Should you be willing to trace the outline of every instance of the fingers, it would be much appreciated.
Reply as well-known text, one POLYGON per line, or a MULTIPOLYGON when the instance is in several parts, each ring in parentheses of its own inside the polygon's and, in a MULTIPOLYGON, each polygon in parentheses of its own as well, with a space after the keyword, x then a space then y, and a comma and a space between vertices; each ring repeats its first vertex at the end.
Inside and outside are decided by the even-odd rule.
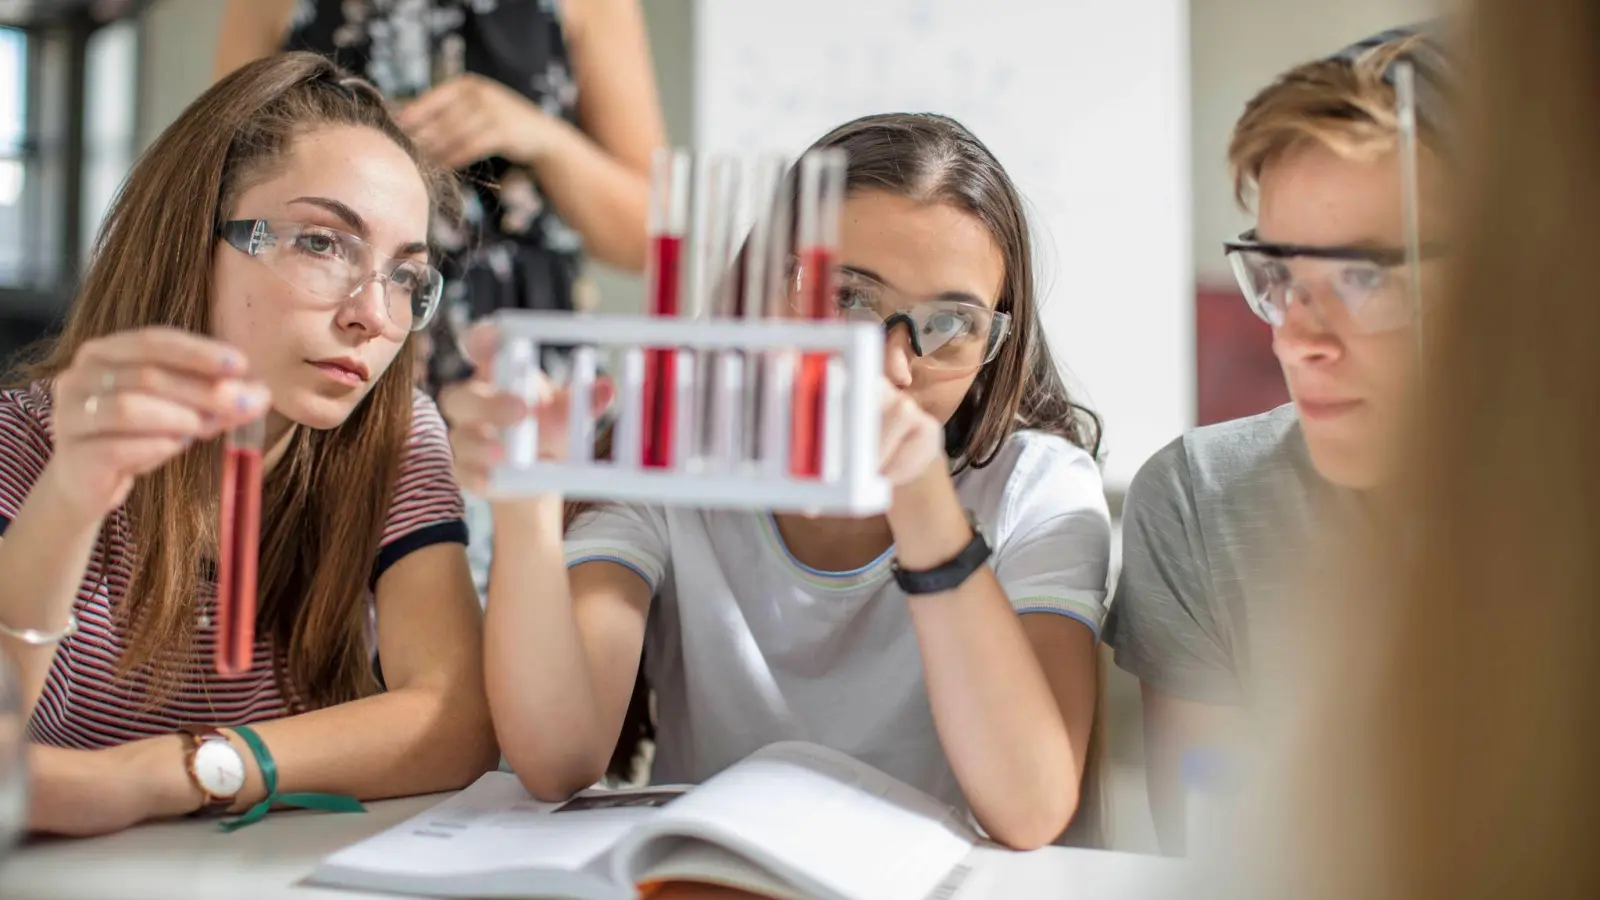
POLYGON ((142 365, 158 365, 203 377, 216 378, 243 375, 247 364, 245 358, 239 351, 215 339, 183 330, 166 327, 150 327, 85 342, 76 355, 73 365, 96 369, 132 367, 142 365))
POLYGON ((451 429, 451 442, 458 482, 467 490, 477 493, 483 493, 488 481, 490 470, 504 457, 498 429, 484 423, 476 423, 451 429))
POLYGON ((224 427, 243 422, 265 412, 270 401, 270 393, 263 384, 231 378, 217 380, 201 378, 184 373, 152 366, 106 370, 114 393, 144 394, 192 408, 202 415, 216 420, 224 427))
POLYGON ((590 413, 591 417, 597 418, 608 409, 615 397, 616 391, 614 382, 608 378, 599 378, 594 383, 591 394, 590 413))
MULTIPOLYGON (((489 383, 474 380, 451 386, 440 395, 441 412, 452 427, 464 427, 484 425, 494 428, 507 427, 527 417, 532 411, 528 402, 489 383)), ((543 401, 543 393, 537 400, 543 401)))
POLYGON ((886 469, 894 458, 898 455, 910 432, 913 423, 896 402, 893 408, 886 407, 880 429, 880 470, 886 469))
POLYGON ((472 123, 463 123, 461 135, 453 140, 441 141, 433 150, 430 155, 437 165, 448 170, 460 169, 477 161, 497 155, 500 142, 496 132, 497 122, 485 119, 472 123))
POLYGON ((147 474, 176 456, 193 442, 189 439, 163 435, 151 436, 98 436, 87 438, 85 446, 94 446, 110 466, 116 471, 136 476, 147 474))
POLYGON ((162 435, 192 439, 207 438, 265 413, 270 405, 270 394, 263 385, 232 378, 209 379, 151 365, 86 370, 81 365, 63 376, 58 384, 55 415, 58 431, 67 438, 95 435, 162 435))
POLYGON ((472 105, 462 104, 440 110, 408 132, 419 150, 436 164, 446 168, 455 168, 488 155, 486 148, 490 147, 497 122, 472 105))
POLYGON ((69 439, 121 436, 164 436, 179 440, 193 440, 217 426, 216 419, 194 407, 149 394, 137 392, 118 392, 92 396, 80 407, 64 407, 56 411, 55 418, 59 435, 69 439))
POLYGON ((943 426, 906 394, 887 386, 880 440, 880 472, 893 485, 906 484, 925 473, 943 454, 943 426))
POLYGON ((466 76, 458 76, 433 87, 414 100, 404 105, 395 116, 397 123, 409 133, 442 112, 448 110, 457 105, 461 91, 470 83, 466 76))
POLYGON ((464 350, 475 371, 475 377, 484 380, 492 380, 494 359, 498 351, 500 339, 498 330, 493 322, 485 320, 474 324, 469 329, 463 341, 464 350))

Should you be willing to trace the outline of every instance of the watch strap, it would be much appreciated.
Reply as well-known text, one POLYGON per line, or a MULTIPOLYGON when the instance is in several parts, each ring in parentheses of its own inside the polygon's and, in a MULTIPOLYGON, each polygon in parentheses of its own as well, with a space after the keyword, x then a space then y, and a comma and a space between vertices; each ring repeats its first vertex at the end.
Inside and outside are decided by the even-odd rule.
POLYGON ((900 565, 897 558, 890 567, 896 583, 908 595, 932 594, 952 590, 960 586, 988 561, 992 554, 992 550, 976 521, 969 512, 968 518, 972 528, 972 537, 968 544, 950 560, 938 566, 923 570, 907 570, 900 565))
POLYGON ((262 775, 266 795, 262 800, 239 816, 220 823, 224 831, 232 832, 261 820, 276 805, 329 812, 352 813, 365 812, 365 807, 354 797, 322 793, 295 793, 279 794, 278 789, 279 777, 276 763, 268 747, 252 727, 239 725, 231 728, 246 744, 254 755, 262 775))
POLYGON ((232 749, 226 737, 215 727, 208 725, 186 724, 180 728, 187 741, 186 766, 190 780, 201 793, 203 798, 201 806, 189 815, 199 817, 217 817, 226 813, 232 805, 237 795, 220 796, 212 794, 200 780, 196 767, 196 757, 201 746, 206 743, 220 742, 232 749))

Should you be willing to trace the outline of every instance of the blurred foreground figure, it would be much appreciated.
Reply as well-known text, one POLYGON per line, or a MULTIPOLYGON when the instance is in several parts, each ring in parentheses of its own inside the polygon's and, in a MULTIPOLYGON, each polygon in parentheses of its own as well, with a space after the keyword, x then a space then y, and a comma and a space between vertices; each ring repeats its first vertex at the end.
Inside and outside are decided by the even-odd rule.
POLYGON ((1459 251, 1449 275, 1448 300, 1428 325, 1426 400, 1410 455, 1403 506, 1411 542, 1370 567, 1376 591, 1334 586, 1315 626, 1326 641, 1321 668, 1325 691, 1286 756, 1293 789, 1272 799, 1286 809, 1275 851, 1249 854, 1283 868, 1260 873, 1264 897, 1389 899, 1600 898, 1600 772, 1595 763, 1600 724, 1600 469, 1594 458, 1600 431, 1600 381, 1594 369, 1600 294, 1584 262, 1600 243, 1600 9, 1593 0, 1551 0, 1534 6, 1506 0, 1481 0, 1462 43, 1467 71, 1459 251))

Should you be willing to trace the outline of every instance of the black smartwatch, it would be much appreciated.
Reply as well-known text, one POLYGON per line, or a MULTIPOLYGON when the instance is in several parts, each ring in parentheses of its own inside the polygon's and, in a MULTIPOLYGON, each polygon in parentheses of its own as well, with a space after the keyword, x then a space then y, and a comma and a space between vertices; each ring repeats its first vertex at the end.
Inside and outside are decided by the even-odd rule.
POLYGON ((897 585, 908 595, 931 594, 952 590, 960 586, 988 561, 992 553, 991 549, 976 521, 969 511, 968 518, 973 534, 971 541, 952 559, 932 569, 913 571, 903 568, 897 559, 892 562, 891 569, 897 585))

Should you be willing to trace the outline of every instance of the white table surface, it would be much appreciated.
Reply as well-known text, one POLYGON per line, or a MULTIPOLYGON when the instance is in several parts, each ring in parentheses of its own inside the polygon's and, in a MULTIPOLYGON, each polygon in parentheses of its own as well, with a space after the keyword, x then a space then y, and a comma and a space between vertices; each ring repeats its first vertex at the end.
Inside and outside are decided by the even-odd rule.
MULTIPOLYGON (((318 900, 395 897, 312 887, 302 882, 323 857, 410 817, 443 800, 447 794, 371 803, 366 814, 277 812, 258 823, 231 834, 219 832, 215 821, 187 820, 146 825, 111 836, 96 839, 34 841, 14 850, 0 865, 0 898, 7 900, 249 900, 318 900)), ((1022 854, 979 848, 969 860, 975 870, 953 900, 1017 900, 1034 897, 1120 900, 1153 896, 1155 886, 1174 874, 1175 864, 1165 860, 1129 854, 1053 848, 1022 854)))

